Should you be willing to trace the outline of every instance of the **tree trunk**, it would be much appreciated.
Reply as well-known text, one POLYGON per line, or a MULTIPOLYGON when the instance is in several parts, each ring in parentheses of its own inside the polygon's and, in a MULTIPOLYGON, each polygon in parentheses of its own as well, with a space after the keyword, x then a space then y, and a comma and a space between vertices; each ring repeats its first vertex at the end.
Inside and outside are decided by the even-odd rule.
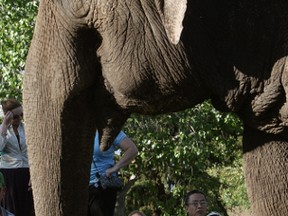
POLYGON ((288 215, 288 175, 287 177, 288 169, 288 139, 275 135, 268 134, 254 130, 249 128, 245 128, 243 138, 244 166, 244 170, 249 199, 252 204, 253 215, 260 216, 281 216, 288 215))
POLYGON ((125 206, 125 198, 127 194, 130 189, 134 184, 136 180, 137 179, 132 179, 134 180, 129 180, 127 184, 125 184, 122 190, 118 192, 117 199, 116 208, 115 206, 114 216, 121 216, 129 214, 127 213, 125 214, 126 209, 125 206))

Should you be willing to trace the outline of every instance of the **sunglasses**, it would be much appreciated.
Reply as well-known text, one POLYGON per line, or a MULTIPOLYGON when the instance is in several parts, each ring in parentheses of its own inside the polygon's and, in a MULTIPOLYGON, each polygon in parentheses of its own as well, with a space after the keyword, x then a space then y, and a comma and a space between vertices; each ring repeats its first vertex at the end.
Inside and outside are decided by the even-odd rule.
POLYGON ((21 117, 22 119, 23 117, 23 113, 19 115, 13 115, 13 119, 17 119, 21 117))

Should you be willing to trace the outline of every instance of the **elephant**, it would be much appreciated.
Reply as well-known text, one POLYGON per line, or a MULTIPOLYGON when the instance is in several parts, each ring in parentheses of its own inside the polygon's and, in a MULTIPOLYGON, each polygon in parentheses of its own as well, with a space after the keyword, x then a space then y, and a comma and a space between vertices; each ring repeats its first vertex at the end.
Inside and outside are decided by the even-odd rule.
POLYGON ((36 215, 44 216, 86 215, 87 208, 89 171, 92 157, 93 138, 97 127, 101 137, 101 150, 107 150, 127 119, 134 113, 146 115, 155 115, 178 111, 193 107, 209 99, 214 107, 223 112, 232 112, 239 116, 244 125, 243 140, 243 152, 244 174, 253 215, 266 216, 270 215, 279 216, 288 215, 288 62, 288 0, 218 0, 63 0, 42 0, 39 5, 34 32, 26 61, 23 86, 23 100, 29 159, 36 215))

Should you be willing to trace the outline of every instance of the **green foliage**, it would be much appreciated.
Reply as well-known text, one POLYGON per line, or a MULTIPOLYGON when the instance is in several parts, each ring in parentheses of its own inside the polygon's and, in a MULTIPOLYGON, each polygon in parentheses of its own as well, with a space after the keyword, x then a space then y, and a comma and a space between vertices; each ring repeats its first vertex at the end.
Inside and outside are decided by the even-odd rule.
POLYGON ((22 95, 22 81, 25 63, 25 61, 32 36, 34 22, 38 4, 38 0, 30 1, 32 0, 0 0, 0 14, 1 18, 0 23, 0 72, 0 99, 14 97, 21 101, 22 95))
POLYGON ((241 122, 234 115, 220 113, 213 108, 209 103, 204 103, 192 109, 177 113, 171 113, 166 115, 150 117, 136 115, 129 119, 126 124, 124 130, 137 144, 139 151, 139 155, 134 164, 130 166, 129 173, 123 173, 124 176, 129 176, 133 173, 136 177, 136 182, 127 194, 126 200, 128 212, 136 208, 141 209, 151 216, 154 210, 160 210, 163 215, 185 215, 181 202, 184 194, 189 190, 197 188, 203 190, 209 197, 211 210, 217 210, 226 215, 228 210, 238 206, 248 207, 248 203, 242 170, 241 140, 240 139, 242 131, 241 122))

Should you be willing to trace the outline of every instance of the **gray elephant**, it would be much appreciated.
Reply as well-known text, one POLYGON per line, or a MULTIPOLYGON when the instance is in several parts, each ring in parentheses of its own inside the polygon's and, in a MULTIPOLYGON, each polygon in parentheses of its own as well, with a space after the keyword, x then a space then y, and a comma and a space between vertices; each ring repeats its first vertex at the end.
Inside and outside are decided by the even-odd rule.
POLYGON ((35 206, 37 216, 86 215, 88 195, 88 182, 94 134, 96 126, 101 134, 101 150, 106 150, 131 113, 137 113, 151 115, 177 111, 192 107, 208 99, 212 100, 214 106, 221 111, 235 112, 244 122, 243 147, 245 177, 254 215, 265 216, 271 215, 278 216, 288 215, 288 69, 288 0, 263 1, 245 0, 113 0, 41 0, 34 34, 27 60, 24 81, 24 108, 29 157, 35 206))

